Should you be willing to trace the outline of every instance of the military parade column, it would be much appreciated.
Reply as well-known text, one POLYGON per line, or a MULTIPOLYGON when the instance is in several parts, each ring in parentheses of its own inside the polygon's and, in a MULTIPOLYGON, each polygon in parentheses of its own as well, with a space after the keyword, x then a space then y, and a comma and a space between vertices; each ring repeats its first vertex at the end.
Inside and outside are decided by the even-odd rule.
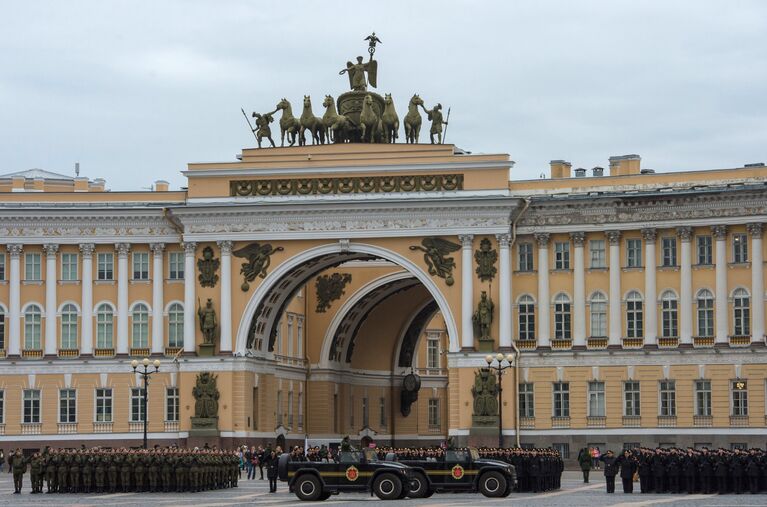
POLYGON ((762 342, 765 332, 764 307, 764 289, 763 266, 762 237, 763 227, 761 223, 751 223, 747 225, 747 229, 751 237, 752 245, 752 254, 751 271, 753 307, 752 314, 752 342, 762 342))
POLYGON ((461 300, 462 310, 461 315, 462 319, 462 349, 474 349, 473 323, 472 319, 473 311, 473 280, 472 247, 473 235, 466 235, 459 235, 462 247, 462 263, 461 267, 462 273, 462 295, 461 300))
POLYGON ((57 254, 59 247, 57 244, 46 244, 42 246, 46 256, 45 300, 45 315, 46 319, 45 328, 45 337, 44 354, 47 356, 57 354, 57 327, 56 323, 57 317, 57 303, 56 290, 57 286, 56 269, 57 254))
POLYGON ((692 258, 691 245, 692 231, 692 227, 677 227, 677 234, 681 241, 680 286, 680 323, 679 332, 680 344, 692 344, 692 274, 691 270, 692 258))
POLYGON ((644 309, 646 321, 645 330, 645 345, 657 345, 657 306, 655 303, 656 294, 657 290, 656 285, 656 252, 655 248, 656 234, 656 230, 651 228, 646 228, 641 230, 645 245, 645 258, 644 262, 645 276, 645 299, 652 304, 646 304, 644 309))
POLYGON ((164 352, 163 325, 164 301, 163 286, 164 282, 163 267, 163 252, 165 247, 164 243, 152 243, 150 247, 153 253, 153 288, 152 292, 153 296, 153 311, 151 352, 154 354, 160 354, 164 352))
POLYGON ((512 292, 511 283, 510 254, 510 242, 511 238, 510 234, 498 234, 496 237, 499 243, 500 257, 500 268, 499 272, 500 280, 499 294, 500 300, 500 320, 499 347, 502 349, 511 349, 512 345, 512 326, 511 311, 512 305, 511 296, 512 292))
POLYGON ((129 350, 129 325, 128 280, 128 255, 130 248, 130 244, 126 243, 117 243, 116 248, 118 255, 118 287, 117 310, 118 314, 117 335, 117 354, 128 354, 129 350))
POLYGON ((622 327, 621 312, 621 282, 620 277, 621 273, 620 260, 620 231, 607 231, 609 246, 609 317, 608 346, 621 346, 622 327))
POLYGON ((573 346, 582 347, 586 347, 586 308, 584 251, 585 233, 581 232, 573 232, 570 235, 574 244, 574 292, 573 297, 574 305, 573 322, 574 320, 573 346))
POLYGON ((78 245, 82 256, 81 296, 82 300, 81 317, 81 327, 82 331, 81 336, 80 350, 81 354, 87 355, 93 353, 92 315, 93 305, 93 280, 92 257, 96 246, 92 243, 78 245))
POLYGON ((195 284, 194 267, 196 242, 184 242, 183 245, 185 254, 184 273, 184 352, 195 352, 195 322, 194 317, 195 299, 195 284))
POLYGON ((549 320, 550 316, 549 278, 548 242, 550 237, 549 233, 536 233, 534 236, 538 246, 538 309, 539 313, 537 334, 538 334, 538 347, 550 347, 550 324, 549 320))
POLYGON ((23 245, 19 244, 11 244, 7 247, 10 255, 9 306, 9 334, 8 355, 16 356, 20 355, 21 350, 20 335, 21 337, 20 328, 21 319, 20 310, 20 256, 23 250, 23 245))
POLYGON ((220 316, 220 343, 219 352, 232 352, 232 345, 231 304, 231 254, 233 242, 225 240, 216 242, 220 249, 221 273, 220 316))
POLYGON ((716 334, 715 343, 728 343, 728 320, 727 315, 728 299, 726 247, 726 226, 722 225, 712 226, 713 234, 715 238, 715 304, 716 334))

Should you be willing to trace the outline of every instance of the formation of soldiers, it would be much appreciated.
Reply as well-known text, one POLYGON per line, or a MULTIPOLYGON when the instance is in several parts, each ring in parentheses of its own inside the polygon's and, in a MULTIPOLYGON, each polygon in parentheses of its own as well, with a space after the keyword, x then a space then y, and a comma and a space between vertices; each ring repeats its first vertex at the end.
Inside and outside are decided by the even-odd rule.
POLYGON ((159 492, 197 492, 207 490, 237 487, 240 470, 240 458, 237 452, 208 449, 185 449, 165 447, 146 450, 122 449, 48 449, 25 458, 19 449, 9 458, 14 476, 15 493, 20 493, 24 473, 29 468, 33 494, 42 493, 45 482, 46 493, 159 492))

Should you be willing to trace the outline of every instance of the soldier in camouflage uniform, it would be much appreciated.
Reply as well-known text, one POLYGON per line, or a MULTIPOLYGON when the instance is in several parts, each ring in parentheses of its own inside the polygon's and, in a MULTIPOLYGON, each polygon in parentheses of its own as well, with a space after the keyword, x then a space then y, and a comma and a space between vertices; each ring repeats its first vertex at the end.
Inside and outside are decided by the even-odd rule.
POLYGON ((92 489, 93 474, 95 462, 95 458, 93 452, 85 452, 82 456, 82 487, 84 493, 90 493, 92 489))
POLYGON ((184 453, 176 456, 176 461, 177 465, 176 472, 176 491, 179 492, 192 490, 190 476, 191 467, 193 463, 193 459, 190 452, 188 450, 184 453))
POLYGON ((23 456, 21 449, 17 449, 15 453, 11 456, 13 461, 9 460, 13 474, 14 490, 15 488, 14 494, 20 494, 21 492, 23 480, 23 474, 26 473, 29 460, 23 456))
POLYGON ((69 478, 70 492, 75 493, 79 492, 80 480, 80 470, 82 463, 82 457, 77 451, 73 451, 72 456, 71 462, 69 468, 69 478))
POLYGON ((71 462, 71 458, 70 454, 66 451, 62 451, 62 455, 57 467, 57 482, 58 486, 57 491, 61 493, 65 493, 69 492, 68 480, 69 474, 68 472, 69 468, 69 463, 71 462))
POLYGON ((106 462, 107 464, 108 455, 104 451, 94 456, 94 472, 96 492, 100 493, 104 492, 105 488, 106 462))
POLYGON ((175 459, 172 453, 167 449, 163 451, 160 462, 160 470, 162 475, 163 491, 168 492, 172 491, 172 473, 175 463, 175 459))
POLYGON ((44 458, 39 451, 32 456, 30 463, 30 475, 32 491, 33 494, 41 493, 43 485, 43 476, 44 458))
POLYGON ((122 487, 122 491, 126 493, 130 491, 131 481, 131 476, 133 464, 133 460, 135 455, 132 453, 126 453, 123 457, 121 464, 120 471, 120 482, 122 487))
POLYGON ((159 453, 153 450, 147 457, 147 463, 148 461, 147 469, 148 473, 149 489, 150 492, 158 492, 159 469, 159 463, 161 459, 159 453))
POLYGON ((52 493, 57 491, 57 467, 60 460, 60 453, 56 450, 49 450, 45 460, 46 464, 45 471, 47 489, 47 493, 52 493))

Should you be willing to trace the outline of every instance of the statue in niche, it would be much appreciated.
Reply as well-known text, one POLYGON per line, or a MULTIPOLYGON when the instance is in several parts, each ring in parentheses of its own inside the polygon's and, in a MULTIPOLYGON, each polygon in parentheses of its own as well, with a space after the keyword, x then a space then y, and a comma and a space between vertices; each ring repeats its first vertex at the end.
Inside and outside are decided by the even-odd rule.
POLYGON ((218 271, 220 264, 220 260, 214 258, 214 251, 210 246, 206 246, 203 250, 203 255, 202 259, 198 259, 197 264, 199 272, 198 279, 201 287, 215 287, 216 284, 219 278, 216 272, 218 271))
POLYGON ((204 309, 201 305, 198 298, 198 309, 199 327, 203 334, 204 344, 207 345, 213 345, 214 343, 218 324, 215 310, 213 307, 212 299, 208 298, 204 309))
POLYGON ((480 341, 492 340, 490 332, 494 314, 494 304, 486 291, 482 291, 481 294, 480 301, 473 316, 474 332, 480 341))

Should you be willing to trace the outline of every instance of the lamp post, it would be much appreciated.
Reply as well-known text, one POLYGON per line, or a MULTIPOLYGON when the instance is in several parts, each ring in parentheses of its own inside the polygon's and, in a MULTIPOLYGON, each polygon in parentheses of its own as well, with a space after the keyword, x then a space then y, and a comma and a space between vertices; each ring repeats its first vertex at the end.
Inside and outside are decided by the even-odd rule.
POLYGON ((497 371, 498 379, 499 415, 499 448, 503 448, 503 439, 502 430, 503 426, 502 383, 502 379, 503 371, 513 366, 516 358, 515 352, 511 352, 505 355, 499 352, 495 355, 489 354, 485 358, 489 368, 497 371))
POLYGON ((154 367, 154 371, 149 371, 150 360, 148 358, 144 358, 141 363, 143 367, 143 371, 139 370, 139 361, 135 360, 135 359, 131 361, 131 366, 134 372, 142 376, 143 380, 143 408, 142 412, 143 422, 143 448, 147 450, 147 421, 148 389, 149 379, 152 374, 159 373, 160 361, 156 359, 151 363, 154 367))

